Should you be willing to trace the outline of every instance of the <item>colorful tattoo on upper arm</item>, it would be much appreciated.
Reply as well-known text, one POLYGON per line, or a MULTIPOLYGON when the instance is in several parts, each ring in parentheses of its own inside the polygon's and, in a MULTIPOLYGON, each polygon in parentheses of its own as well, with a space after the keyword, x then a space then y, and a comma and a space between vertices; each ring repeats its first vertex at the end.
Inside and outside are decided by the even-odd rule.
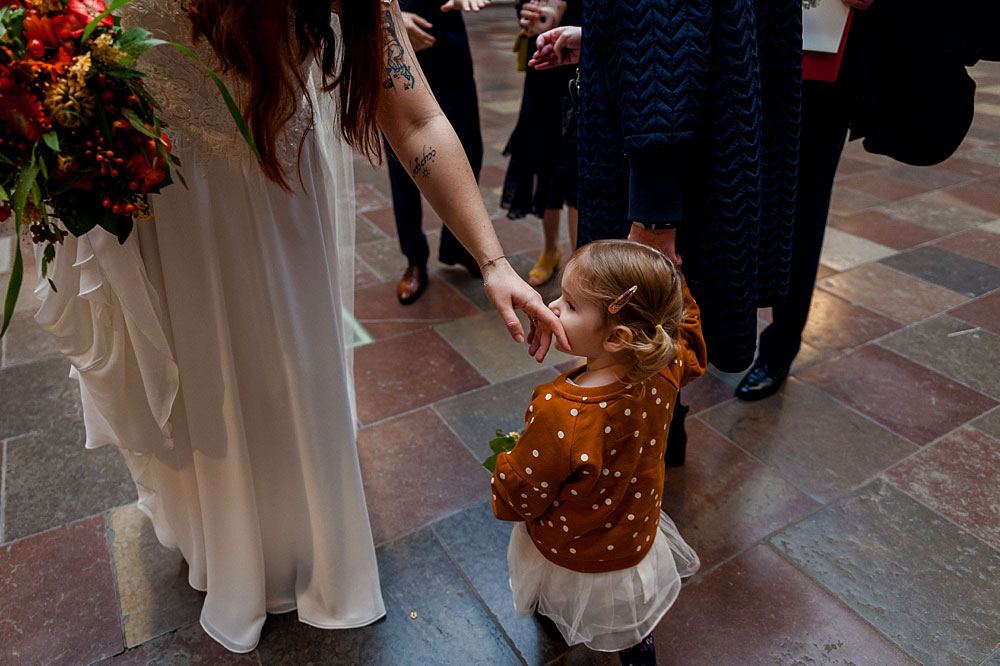
POLYGON ((382 86, 387 89, 395 88, 395 80, 403 80, 403 90, 408 90, 415 87, 416 81, 409 65, 404 59, 405 51, 397 32, 397 28, 393 20, 391 11, 385 9, 384 14, 385 23, 387 63, 386 78, 382 86))

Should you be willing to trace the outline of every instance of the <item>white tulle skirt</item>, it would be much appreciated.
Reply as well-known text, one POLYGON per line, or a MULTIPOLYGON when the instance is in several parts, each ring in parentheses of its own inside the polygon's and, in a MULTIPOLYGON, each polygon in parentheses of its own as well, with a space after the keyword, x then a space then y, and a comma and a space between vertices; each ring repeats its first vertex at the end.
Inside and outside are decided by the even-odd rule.
POLYGON ((515 609, 521 615, 529 615, 537 611, 554 622, 568 645, 583 644, 593 650, 607 652, 623 650, 637 644, 651 632, 676 600, 681 587, 681 579, 693 575, 700 566, 697 554, 683 539, 669 517, 661 512, 658 532, 652 548, 642 561, 631 568, 594 574, 572 571, 549 561, 539 552, 528 534, 524 523, 518 523, 513 530, 508 549, 508 562, 515 609))

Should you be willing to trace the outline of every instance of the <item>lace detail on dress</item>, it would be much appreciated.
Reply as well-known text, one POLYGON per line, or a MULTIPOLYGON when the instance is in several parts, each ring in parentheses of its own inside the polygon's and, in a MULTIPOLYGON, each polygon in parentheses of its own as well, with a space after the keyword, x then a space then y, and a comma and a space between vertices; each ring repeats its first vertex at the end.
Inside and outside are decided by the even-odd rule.
MULTIPOLYGON (((253 164, 255 160, 238 131, 221 95, 215 84, 199 64, 172 47, 164 45, 154 48, 142 56, 137 66, 149 75, 144 79, 147 89, 162 107, 161 117, 168 125, 167 131, 172 141, 188 155, 223 155, 241 164, 253 164), (183 150, 190 146, 194 151, 183 150)), ((241 106, 243 91, 240 84, 222 73, 220 64, 207 41, 202 40, 196 45, 191 45, 191 25, 180 0, 134 0, 121 10, 123 27, 139 26, 152 32, 154 37, 190 46, 204 65, 218 73, 237 102, 241 106)), ((278 142, 279 158, 286 171, 293 174, 297 164, 300 141, 313 124, 307 99, 303 95, 296 116, 286 126, 284 139, 278 142)))

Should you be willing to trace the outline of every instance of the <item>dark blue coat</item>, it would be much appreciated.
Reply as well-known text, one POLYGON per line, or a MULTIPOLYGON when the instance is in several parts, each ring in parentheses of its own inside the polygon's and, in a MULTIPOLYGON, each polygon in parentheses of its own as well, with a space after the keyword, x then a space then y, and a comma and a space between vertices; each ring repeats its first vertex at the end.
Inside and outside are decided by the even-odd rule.
POLYGON ((780 301, 787 291, 797 171, 801 78, 801 0, 584 0, 579 129, 580 241, 627 236, 631 221, 678 223, 678 247, 690 287, 701 307, 710 360, 722 370, 738 371, 751 364, 756 344, 757 309, 780 301))

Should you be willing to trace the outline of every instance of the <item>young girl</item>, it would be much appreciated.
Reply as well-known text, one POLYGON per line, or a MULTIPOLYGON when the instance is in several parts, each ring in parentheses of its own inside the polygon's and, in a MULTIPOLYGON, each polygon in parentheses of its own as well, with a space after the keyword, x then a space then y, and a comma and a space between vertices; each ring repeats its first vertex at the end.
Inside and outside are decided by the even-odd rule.
POLYGON ((651 631, 677 598, 682 578, 693 574, 699 566, 697 555, 682 539, 671 521, 661 510, 665 441, 679 388, 705 371, 706 353, 698 310, 676 265, 656 249, 628 240, 595 241, 579 249, 568 261, 561 280, 562 296, 549 306, 562 322, 570 347, 566 352, 587 358, 587 364, 536 388, 526 414, 526 426, 514 450, 498 457, 492 482, 494 515, 503 520, 520 521, 511 534, 508 557, 515 608, 522 616, 537 611, 553 620, 569 645, 583 643, 595 651, 618 651, 623 664, 655 664, 651 631))

